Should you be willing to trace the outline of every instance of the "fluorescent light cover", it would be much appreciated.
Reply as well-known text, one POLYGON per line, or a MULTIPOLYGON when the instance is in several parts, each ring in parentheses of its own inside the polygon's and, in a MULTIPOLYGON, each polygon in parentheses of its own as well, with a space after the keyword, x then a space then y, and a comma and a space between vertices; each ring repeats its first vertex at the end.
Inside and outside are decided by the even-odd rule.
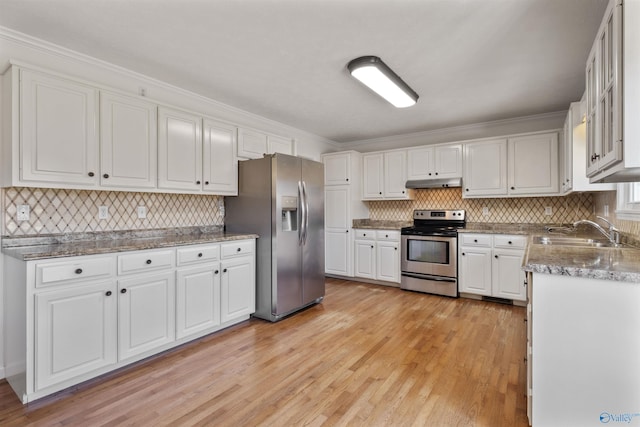
POLYGON ((348 64, 348 68, 353 76, 384 98, 393 105, 398 108, 404 108, 414 105, 418 99, 418 95, 398 76, 381 61, 379 57, 372 56, 356 58, 348 64))

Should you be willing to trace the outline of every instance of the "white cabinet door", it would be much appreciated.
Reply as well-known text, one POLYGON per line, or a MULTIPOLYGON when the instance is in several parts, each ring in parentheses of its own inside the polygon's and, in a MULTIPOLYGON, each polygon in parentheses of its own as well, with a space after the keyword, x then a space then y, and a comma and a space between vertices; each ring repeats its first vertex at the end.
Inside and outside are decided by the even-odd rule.
POLYGON ((510 138, 508 144, 508 156, 509 174, 508 183, 510 195, 541 194, 558 194, 558 140, 557 133, 550 133, 510 138))
POLYGON ((399 283, 400 281, 400 257, 399 242, 377 242, 376 261, 376 279, 381 280, 399 283))
POLYGON ((343 185, 351 183, 351 153, 338 153, 340 154, 326 155, 322 158, 325 166, 325 186, 332 185, 343 185))
POLYGON ((157 106, 144 100, 122 96, 106 92, 100 92, 100 150, 101 156, 100 181, 101 185, 109 187, 121 187, 141 189, 156 187, 157 173, 157 106))
POLYGON ((519 251, 500 249, 494 249, 493 254, 494 257, 492 267, 493 286, 492 291, 493 296, 508 299, 526 301, 526 290, 524 284, 525 273, 521 270, 523 253, 519 251))
POLYGON ((335 186, 337 187, 325 188, 325 229, 336 229, 345 230, 351 228, 349 213, 350 190, 349 186, 335 186))
POLYGON ((459 291, 476 294, 490 296, 492 293, 492 271, 491 248, 481 248, 461 247, 459 259, 459 291))
POLYGON ((572 190, 573 186, 572 178, 573 174, 573 106, 580 103, 572 103, 564 122, 563 129, 563 137, 559 152, 560 154, 560 160, 559 164, 560 172, 559 176, 560 182, 560 190, 562 194, 567 194, 572 190))
POLYGON ((349 229, 337 229, 331 230, 325 229, 325 272, 328 274, 333 274, 345 276, 352 276, 351 247, 351 239, 349 229))
POLYGON ((243 128, 238 128, 238 157, 252 159, 262 158, 264 154, 268 153, 268 142, 267 135, 261 132, 243 128))
POLYGON ((381 152, 377 154, 362 155, 363 163, 363 199, 383 199, 384 183, 384 156, 381 152))
POLYGON ((172 270, 164 273, 146 274, 131 278, 118 281, 119 310, 118 315, 118 337, 119 361, 145 353, 170 343, 175 339, 175 274, 172 270))
POLYGON ((255 268, 254 255, 247 257, 240 257, 229 260, 223 260, 221 263, 222 274, 221 281, 221 321, 224 323, 236 318, 250 315, 255 312, 255 268))
POLYGON ((176 338, 182 338, 211 328, 220 324, 220 263, 214 263, 190 268, 185 268, 177 270, 176 295, 176 338))
POLYGON ((294 155, 294 147, 292 139, 273 135, 268 135, 268 151, 270 154, 275 153, 280 153, 290 155, 294 155))
POLYGON ((476 196, 507 195, 507 141, 504 139, 477 142, 465 144, 464 149, 464 196, 476 196))
POLYGON ((434 176, 437 178, 458 178, 462 177, 462 144, 455 144, 453 145, 434 146, 434 165, 435 163, 434 176))
POLYGON ((406 177, 406 151, 394 151, 390 152, 384 153, 384 198, 403 199, 409 198, 407 190, 405 186, 407 178, 406 177))
POLYGON ((158 142, 158 187, 164 189, 187 190, 200 190, 202 177, 202 118, 186 112, 160 107, 158 114, 159 125, 158 142))
POLYGON ((88 187, 96 186, 98 182, 98 91, 94 88, 70 81, 22 69, 20 76, 20 117, 21 181, 40 181, 50 184, 67 184, 88 187))
POLYGON ((435 167, 434 162, 434 147, 421 147, 407 150, 407 180, 421 180, 434 178, 436 176, 433 175, 435 167))
POLYGON ((356 240, 354 245, 355 249, 354 276, 366 278, 375 279, 376 269, 376 261, 375 257, 376 251, 376 245, 375 241, 364 241, 356 240))
POLYGON ((238 189, 238 167, 236 155, 236 148, 237 144, 236 139, 237 130, 234 126, 205 119, 203 123, 203 191, 224 195, 237 195, 238 189))
POLYGON ((116 363, 117 329, 117 303, 116 286, 113 280, 94 283, 88 282, 64 289, 37 293, 35 297, 35 389, 40 390, 55 384, 112 364, 116 363))

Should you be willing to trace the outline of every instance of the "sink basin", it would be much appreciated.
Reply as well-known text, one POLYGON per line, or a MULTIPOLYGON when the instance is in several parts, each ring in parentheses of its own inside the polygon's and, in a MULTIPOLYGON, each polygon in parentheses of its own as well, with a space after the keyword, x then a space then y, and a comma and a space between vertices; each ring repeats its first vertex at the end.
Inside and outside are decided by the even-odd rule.
POLYGON ((619 246, 607 240, 604 240, 580 237, 554 236, 536 236, 532 239, 532 243, 546 245, 566 246, 583 247, 615 247, 619 246))

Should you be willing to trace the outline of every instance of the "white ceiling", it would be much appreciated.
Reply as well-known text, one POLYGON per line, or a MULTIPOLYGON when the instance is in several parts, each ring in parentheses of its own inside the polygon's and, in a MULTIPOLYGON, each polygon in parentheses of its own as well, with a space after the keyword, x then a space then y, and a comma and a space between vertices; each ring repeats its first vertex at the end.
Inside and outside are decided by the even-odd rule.
POLYGON ((584 91, 584 63, 608 0, 0 0, 0 25, 156 78, 227 104, 339 142, 346 142, 564 110, 584 91), (345 64, 362 55, 378 55, 421 96, 416 106, 397 110, 350 77, 345 64))

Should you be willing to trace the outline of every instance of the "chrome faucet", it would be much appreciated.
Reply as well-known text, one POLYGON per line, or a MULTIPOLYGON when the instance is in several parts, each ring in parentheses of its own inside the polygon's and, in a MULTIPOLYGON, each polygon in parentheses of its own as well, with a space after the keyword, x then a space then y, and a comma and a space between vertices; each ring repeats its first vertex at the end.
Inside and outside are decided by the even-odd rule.
POLYGON ((587 224, 592 226, 607 238, 612 244, 616 245, 620 245, 620 236, 619 231, 611 222, 600 216, 595 217, 600 219, 607 223, 609 227, 608 231, 606 230, 596 222, 589 220, 579 220, 573 223, 573 227, 575 228, 579 225, 583 224, 587 224))

